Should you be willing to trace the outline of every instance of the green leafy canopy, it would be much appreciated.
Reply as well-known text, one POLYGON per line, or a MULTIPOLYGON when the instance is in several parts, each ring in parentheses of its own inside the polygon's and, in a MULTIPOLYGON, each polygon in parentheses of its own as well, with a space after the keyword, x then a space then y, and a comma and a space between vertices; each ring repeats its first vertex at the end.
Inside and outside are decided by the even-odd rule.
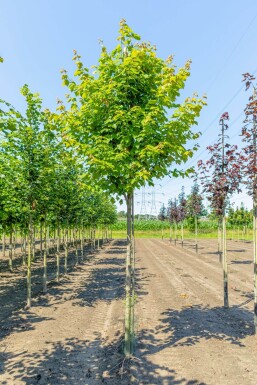
POLYGON ((118 45, 109 53, 103 44, 99 61, 92 74, 83 64, 81 58, 76 51, 73 59, 76 65, 76 70, 72 79, 68 75, 66 71, 62 71, 63 84, 69 88, 67 99, 71 108, 63 113, 64 118, 63 131, 68 143, 75 143, 76 147, 84 156, 87 162, 88 171, 96 180, 100 180, 101 186, 105 189, 120 196, 128 194, 146 183, 153 184, 153 179, 163 177, 170 174, 177 176, 187 174, 173 167, 186 162, 196 148, 187 148, 188 141, 198 139, 199 133, 192 132, 191 127, 197 124, 196 120, 202 108, 206 103, 195 94, 179 104, 177 100, 190 74, 190 60, 183 67, 177 70, 171 55, 166 61, 156 56, 156 48, 149 43, 142 42, 139 36, 133 32, 124 19, 120 23, 118 45))

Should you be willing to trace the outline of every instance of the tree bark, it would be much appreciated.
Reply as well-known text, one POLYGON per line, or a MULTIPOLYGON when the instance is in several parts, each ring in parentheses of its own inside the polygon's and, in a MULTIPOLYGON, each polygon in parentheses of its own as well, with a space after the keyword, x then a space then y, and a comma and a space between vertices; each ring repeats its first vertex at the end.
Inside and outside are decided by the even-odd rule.
POLYGON ((43 261, 43 292, 46 293, 47 293, 47 254, 48 256, 47 247, 47 226, 46 219, 46 215, 45 213, 44 224, 44 244, 43 261))
POLYGON ((65 249, 65 254, 64 267, 64 271, 65 275, 67 274, 68 266, 68 242, 69 234, 68 229, 68 225, 67 223, 67 227, 65 231, 65 241, 64 245, 65 249))
POLYGON ((226 219, 225 215, 223 215, 222 222, 222 253, 223 259, 222 257, 223 269, 223 273, 224 293, 224 307, 227 308, 229 307, 228 292, 228 274, 227 259, 226 240, 226 219))
POLYGON ((254 320, 255 334, 257 334, 257 202, 255 197, 254 196, 253 207, 253 236, 254 256, 254 320))
POLYGON ((195 248, 197 254, 198 252, 198 225, 197 216, 195 216, 195 248))
POLYGON ((126 279, 125 290, 126 294, 125 307, 125 337, 124 352, 125 356, 130 356, 132 353, 131 349, 132 345, 131 324, 131 294, 132 274, 131 259, 132 239, 131 241, 132 233, 131 229, 132 225, 132 194, 130 193, 126 195, 127 211, 127 244, 126 267, 126 279))
POLYGON ((31 306, 31 265, 32 249, 33 231, 33 226, 32 215, 30 212, 29 217, 29 225, 28 244, 28 249, 27 268, 27 308, 30 308, 31 306))
POLYGON ((59 282, 60 278, 60 225, 58 221, 57 228, 57 232, 56 249, 56 281, 59 282))
POLYGON ((12 273, 13 271, 13 228, 11 224, 10 230, 9 247, 9 269, 12 273))

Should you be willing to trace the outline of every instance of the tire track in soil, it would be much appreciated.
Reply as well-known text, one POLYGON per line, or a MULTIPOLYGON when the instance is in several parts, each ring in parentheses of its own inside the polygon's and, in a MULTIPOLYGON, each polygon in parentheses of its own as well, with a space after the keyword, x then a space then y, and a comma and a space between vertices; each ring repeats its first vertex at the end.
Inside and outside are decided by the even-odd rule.
MULTIPOLYGON (((207 255, 204 261, 189 252, 170 246, 159 240, 139 239, 137 243, 138 270, 148 277, 147 287, 148 295, 140 296, 137 305, 137 333, 138 337, 137 354, 139 358, 139 364, 135 366, 135 383, 142 384, 171 384, 246 385, 255 385, 257 372, 254 358, 257 351, 256 346, 256 337, 252 336, 252 312, 233 306, 228 310, 224 310, 221 305, 222 291, 222 271, 218 261, 211 266, 207 261, 207 255), (208 278, 207 285, 203 276, 208 278)), ((244 272, 246 277, 249 272, 244 272)), ((236 296, 230 298, 235 300, 236 296)))
MULTIPOLYGON (((218 261, 206 260, 209 256, 204 255, 204 258, 196 253, 164 243, 161 241, 157 240, 158 245, 166 250, 171 249, 174 256, 178 254, 180 256, 179 262, 184 272, 187 272, 188 267, 193 268, 197 262, 198 275, 193 277, 187 277, 192 279, 193 282, 197 281, 204 289, 211 291, 216 291, 216 296, 220 298, 220 305, 223 301, 223 285, 222 276, 223 278, 222 266, 218 261), (182 257, 186 256, 190 257, 185 259, 182 257), (211 276, 211 284, 208 283, 211 276)), ((242 301, 242 296, 249 299, 253 298, 253 290, 252 279, 248 280, 252 273, 252 266, 244 266, 239 264, 235 268, 231 269, 231 263, 228 263, 228 272, 229 294, 231 301, 231 303, 239 305, 242 301), (234 275, 239 273, 240 276, 234 275), (242 290, 240 291, 239 286, 242 290)), ((171 263, 171 260, 167 258, 166 263, 171 263)), ((173 264, 178 262, 175 260, 173 264)))
MULTIPOLYGON (((198 281, 199 283, 207 289, 208 287, 208 281, 203 281, 209 278, 210 273, 213 281, 215 281, 217 288, 217 294, 223 302, 223 295, 222 266, 218 261, 218 259, 214 260, 210 260, 210 255, 202 253, 201 254, 197 254, 193 251, 179 247, 164 243, 159 240, 155 240, 161 247, 165 247, 168 253, 170 248, 173 250, 174 254, 178 254, 182 257, 186 255, 191 258, 185 260, 180 258, 180 262, 183 266, 186 271, 189 264, 191 267, 196 263, 198 263, 198 269, 201 274, 193 278, 198 281)), ((234 304, 240 305, 242 302, 242 296, 246 303, 250 303, 253 298, 253 266, 248 264, 244 265, 244 254, 241 258, 242 263, 234 264, 231 263, 231 253, 233 256, 233 251, 228 252, 228 272, 229 296, 234 304)), ((213 285, 209 289, 213 290, 213 285)), ((168 260, 167 263, 172 261, 168 260)), ((247 307, 250 308, 251 304, 247 307)))
POLYGON ((77 270, 71 273, 68 279, 62 282, 62 287, 50 288, 47 298, 39 297, 31 311, 20 312, 20 317, 24 319, 25 329, 13 332, 1 342, 2 352, 2 364, 0 374, 0 384, 5 385, 19 385, 23 384, 56 385, 92 385, 104 383, 115 385, 129 383, 125 377, 121 382, 113 368, 121 361, 120 348, 120 337, 123 331, 123 321, 124 253, 124 243, 116 240, 95 255, 93 259, 79 266, 77 270))

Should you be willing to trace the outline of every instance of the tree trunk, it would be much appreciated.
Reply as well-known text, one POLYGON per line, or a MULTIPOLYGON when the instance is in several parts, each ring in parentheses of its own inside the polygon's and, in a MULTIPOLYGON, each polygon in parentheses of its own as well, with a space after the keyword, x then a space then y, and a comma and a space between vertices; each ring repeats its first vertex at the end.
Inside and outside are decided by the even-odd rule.
POLYGON ((6 233, 4 229, 3 234, 3 245, 2 249, 3 253, 3 258, 5 258, 6 243, 6 233))
POLYGON ((253 204, 253 236, 254 256, 254 320, 255 334, 257 334, 257 203, 256 199, 254 199, 253 204))
MULTIPOLYGON (((46 219, 46 215, 45 213, 44 224, 44 244, 43 261, 43 292, 46 293, 47 293, 47 254, 48 256, 47 249, 47 228, 46 219)), ((43 236, 42 231, 42 223, 41 226, 41 233, 43 236)))
POLYGON ((83 261, 84 257, 84 241, 83 226, 83 221, 81 224, 80 236, 81 248, 81 261, 83 261))
POLYGON ((198 252, 198 225, 197 216, 195 216, 195 248, 197 254, 198 252))
POLYGON ((41 259, 43 255, 43 232, 42 225, 42 221, 40 221, 40 255, 41 259))
POLYGON ((126 294, 125 307, 125 337, 124 352, 125 356, 130 356, 132 353, 131 348, 132 344, 131 327, 131 289, 132 279, 131 275, 132 271, 131 264, 131 249, 132 244, 131 239, 132 233, 131 229, 132 225, 132 195, 131 193, 127 195, 126 204, 127 202, 127 244, 126 267, 126 281, 125 290, 126 294))
POLYGON ((17 233, 16 229, 14 226, 13 239, 13 259, 15 259, 16 255, 16 249, 17 233))
POLYGON ((11 224, 10 230, 9 247, 9 269, 12 273, 13 271, 13 229, 11 224))
POLYGON ((60 278, 60 225, 58 221, 57 228, 57 232, 56 249, 56 281, 59 282, 60 278))
POLYGON ((222 222, 222 253, 223 259, 222 257, 223 269, 223 273, 224 293, 224 307, 227 308, 229 307, 228 292, 228 276, 227 259, 226 240, 226 219, 225 215, 223 215, 222 222))
POLYGON ((218 227, 218 247, 219 261, 221 264, 222 260, 222 249, 221 242, 222 244, 221 239, 221 223, 219 218, 218 227))
POLYGON ((184 244, 184 226, 182 221, 181 226, 181 245, 183 248, 184 244))
POLYGON ((99 251, 100 247, 100 230, 98 225, 97 233, 98 237, 97 236, 98 242, 98 247, 97 247, 99 251))
POLYGON ((134 352, 135 338, 135 242, 134 221, 134 193, 132 196, 132 212, 131 239, 131 244, 132 250, 131 257, 132 273, 131 271, 132 284, 131 293, 132 291, 131 298, 131 354, 135 353, 134 352))
POLYGON ((27 268, 27 308, 30 308, 31 306, 31 265, 32 249, 33 231, 33 224, 31 214, 30 212, 29 217, 29 225, 28 244, 28 249, 27 268))
POLYGON ((77 238, 77 228, 75 228, 74 241, 75 239, 75 261, 76 259, 75 265, 77 266, 79 263, 78 249, 77 238))
POLYGON ((64 267, 64 271, 65 275, 67 274, 68 264, 68 236, 69 238, 68 229, 68 225, 67 223, 67 227, 65 231, 65 244, 64 242, 65 250, 65 254, 64 267))
POLYGON ((32 262, 36 261, 35 260, 35 235, 36 227, 33 228, 32 237, 32 262))

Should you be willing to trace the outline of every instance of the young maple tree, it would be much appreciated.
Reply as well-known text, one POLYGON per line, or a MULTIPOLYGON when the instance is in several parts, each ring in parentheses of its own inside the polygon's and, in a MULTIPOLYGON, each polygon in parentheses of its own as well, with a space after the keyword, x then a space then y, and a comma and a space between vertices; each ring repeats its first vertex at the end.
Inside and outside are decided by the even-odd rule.
POLYGON ((203 206, 203 198, 201 194, 200 193, 200 189, 199 185, 196 180, 195 180, 191 190, 191 192, 187 199, 187 212, 188 218, 190 221, 190 217, 194 222, 195 232, 195 247, 197 253, 198 251, 198 221, 200 216, 203 212, 204 207, 203 206))
POLYGON ((178 197, 178 220, 181 224, 181 243, 183 247, 184 239, 184 220, 186 219, 187 215, 187 202, 184 187, 183 185, 180 193, 178 197))
POLYGON ((163 221, 167 219, 167 210, 165 206, 163 205, 165 204, 163 204, 160 209, 158 216, 158 220, 163 221))
POLYGON ((168 205, 168 214, 171 225, 174 224, 175 231, 174 241, 176 245, 177 237, 177 227, 180 220, 180 214, 178 205, 177 198, 173 199, 175 200, 171 199, 169 200, 168 205))
POLYGON ((207 148, 210 154, 210 159, 205 162, 200 160, 198 163, 198 167, 200 174, 200 180, 203 186, 203 190, 207 195, 211 207, 217 216, 220 224, 222 223, 222 253, 223 271, 224 293, 224 306, 229 307, 228 294, 228 280, 227 267, 226 244, 226 209, 229 202, 229 197, 234 193, 240 191, 240 184, 242 177, 241 173, 242 161, 241 155, 238 151, 236 146, 225 142, 225 138, 229 138, 225 135, 225 131, 229 128, 226 122, 229 120, 229 114, 226 112, 221 115, 219 122, 221 126, 221 132, 217 143, 212 146, 208 146, 207 148))
POLYGON ((99 181, 103 189, 120 198, 124 197, 127 205, 127 234, 126 289, 125 332, 125 355, 130 355, 133 350, 133 293, 133 258, 132 247, 133 227, 132 223, 133 213, 133 191, 146 184, 153 185, 154 178, 161 178, 167 175, 176 176, 186 174, 173 166, 184 163, 192 156, 195 146, 189 149, 187 142, 198 138, 199 134, 192 131, 191 127, 197 124, 196 120, 205 102, 196 95, 187 98, 181 103, 177 100, 190 74, 190 61, 185 66, 177 70, 171 55, 166 61, 156 56, 156 48, 149 43, 140 41, 140 37, 122 19, 120 26, 117 47, 110 52, 102 44, 101 55, 92 75, 83 64, 79 55, 75 52, 74 60, 77 68, 72 79, 63 71, 63 82, 69 89, 68 101, 71 110, 64 114, 65 118, 63 133, 69 145, 74 145, 79 152, 85 156, 88 172, 94 179, 99 181))
POLYGON ((252 87, 253 92, 249 99, 245 109, 245 113, 246 117, 244 121, 244 125, 242 131, 243 140, 246 144, 244 148, 244 162, 245 160, 244 168, 245 178, 244 182, 247 187, 248 193, 253 198, 253 233, 254 255, 254 315, 255 335, 257 332, 257 111, 256 86, 254 83, 255 77, 248 73, 242 74, 247 90, 252 87))

